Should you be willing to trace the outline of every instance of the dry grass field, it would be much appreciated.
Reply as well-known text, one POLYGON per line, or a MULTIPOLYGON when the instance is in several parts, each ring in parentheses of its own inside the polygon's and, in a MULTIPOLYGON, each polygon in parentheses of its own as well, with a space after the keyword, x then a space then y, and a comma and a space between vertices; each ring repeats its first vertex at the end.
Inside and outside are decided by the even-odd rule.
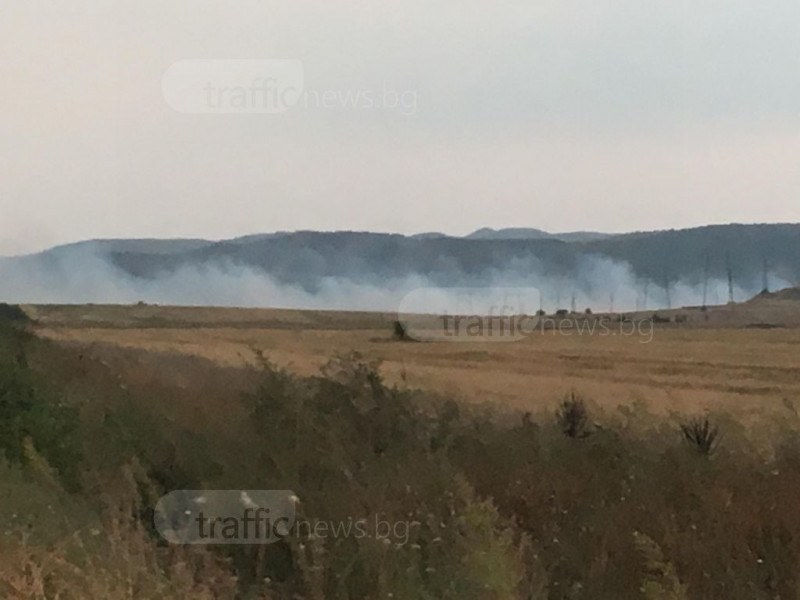
POLYGON ((606 334, 539 331, 514 342, 398 342, 391 337, 394 315, 373 313, 147 306, 47 306, 25 307, 36 322, 38 335, 67 344, 90 347, 97 351, 113 347, 156 353, 200 356, 227 368, 252 364, 260 351, 274 363, 302 375, 312 374, 335 354, 359 351, 364 357, 381 361, 381 371, 389 382, 430 390, 476 402, 490 402, 534 412, 548 410, 568 390, 577 388, 605 409, 641 400, 654 412, 695 412, 706 409, 723 409, 742 417, 751 412, 783 406, 785 399, 800 400, 800 301, 766 301, 700 311, 690 309, 661 312, 661 318, 684 314, 680 323, 665 323, 635 334, 612 325, 606 334))

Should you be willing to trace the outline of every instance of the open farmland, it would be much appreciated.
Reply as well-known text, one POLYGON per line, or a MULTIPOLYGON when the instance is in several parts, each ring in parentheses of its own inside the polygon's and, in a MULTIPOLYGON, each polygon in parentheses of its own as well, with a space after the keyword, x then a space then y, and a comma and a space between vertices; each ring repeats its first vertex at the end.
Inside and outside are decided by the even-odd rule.
POLYGON ((800 401, 800 302, 766 300, 760 303, 714 308, 706 312, 681 310, 660 313, 663 319, 687 314, 686 322, 661 324, 635 331, 613 324, 603 333, 549 330, 533 332, 514 342, 469 341, 425 343, 399 342, 392 338, 393 315, 377 313, 139 306, 41 306, 25 308, 36 321, 37 334, 66 344, 89 348, 102 355, 103 349, 120 348, 141 352, 202 357, 227 368, 253 365, 259 352, 277 365, 301 375, 312 375, 335 354, 356 351, 371 360, 381 360, 381 372, 389 381, 478 402, 488 402, 535 412, 550 408, 570 388, 584 392, 600 405, 609 408, 638 401, 645 402, 653 412, 694 412, 708 408, 724 409, 739 414, 783 405, 785 399, 800 401))

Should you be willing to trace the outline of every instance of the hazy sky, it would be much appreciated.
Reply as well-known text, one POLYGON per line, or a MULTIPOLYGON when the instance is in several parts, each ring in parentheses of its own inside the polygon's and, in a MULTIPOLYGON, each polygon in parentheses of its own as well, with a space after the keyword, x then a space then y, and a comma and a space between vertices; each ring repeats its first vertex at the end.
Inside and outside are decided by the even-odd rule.
POLYGON ((1 0, 0 21, 0 255, 32 251, 58 243, 96 237, 226 237, 248 233, 300 229, 363 229, 409 233, 436 230, 460 235, 482 226, 614 231, 676 227, 725 222, 800 221, 800 5, 797 1, 569 0, 503 2, 404 0, 398 2, 349 0, 204 2, 183 0, 75 1, 1 0), (403 98, 401 106, 299 106, 277 114, 185 114, 171 109, 162 92, 162 79, 172 63, 186 59, 294 59, 301 61, 305 91, 403 98))

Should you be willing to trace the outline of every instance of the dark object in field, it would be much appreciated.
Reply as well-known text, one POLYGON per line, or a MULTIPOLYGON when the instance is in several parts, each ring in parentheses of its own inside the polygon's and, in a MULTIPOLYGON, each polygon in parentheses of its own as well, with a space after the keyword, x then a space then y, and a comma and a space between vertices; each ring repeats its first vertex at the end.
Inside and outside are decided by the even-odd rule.
POLYGON ((570 312, 566 309, 558 309, 555 314, 560 317, 567 316, 569 313, 570 312))
POLYGON ((707 417, 702 419, 696 418, 687 423, 681 424, 681 430, 686 440, 696 448, 698 452, 704 455, 710 455, 716 449, 719 437, 719 428, 711 425, 707 417))
POLYGON ((751 329, 761 329, 768 330, 782 328, 782 326, 780 325, 768 323, 751 323, 747 325, 746 324, 746 328, 751 329))
POLYGON ((585 312, 586 315, 592 315, 593 313, 592 309, 590 308, 586 308, 584 312, 585 312))
POLYGON ((556 414, 556 419, 561 430, 567 437, 574 438, 581 438, 586 437, 590 434, 587 429, 588 419, 588 412, 584 400, 572 391, 560 404, 556 414))
POLYGON ((668 317, 663 317, 657 313, 654 313, 651 319, 653 323, 670 323, 671 319, 668 317))
POLYGON ((393 336, 395 340, 402 341, 412 341, 412 338, 408 335, 405 324, 398 320, 393 321, 393 336))

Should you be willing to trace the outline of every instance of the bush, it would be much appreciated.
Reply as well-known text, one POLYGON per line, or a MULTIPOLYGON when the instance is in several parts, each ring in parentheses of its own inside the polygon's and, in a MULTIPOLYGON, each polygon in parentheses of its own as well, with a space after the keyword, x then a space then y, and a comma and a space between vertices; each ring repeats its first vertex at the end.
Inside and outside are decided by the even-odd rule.
POLYGON ((661 549, 658 544, 645 534, 634 531, 634 543, 644 562, 646 573, 642 586, 642 590, 645 600, 689 600, 686 591, 686 586, 682 585, 676 574, 674 567, 670 562, 666 560, 661 549))
POLYGON ((700 453, 707 456, 713 453, 716 448, 719 437, 719 428, 711 425, 707 417, 702 419, 696 418, 680 426, 684 439, 688 442, 700 453))
POLYGON ((0 329, 0 448, 9 460, 24 463, 30 458, 25 446, 29 441, 32 446, 58 473, 69 488, 76 487, 81 452, 78 432, 79 424, 77 411, 64 403, 57 393, 50 389, 46 381, 29 367, 26 352, 30 339, 27 334, 21 331, 0 329))
POLYGON ((24 323, 30 320, 27 314, 17 305, 10 305, 6 303, 0 303, 0 321, 4 321, 14 323, 24 323))
POLYGON ((573 391, 568 396, 563 399, 558 408, 556 414, 556 420, 561 430, 567 437, 574 438, 580 438, 589 436, 587 428, 589 415, 584 400, 573 391))
POLYGON ((400 341, 411 341, 412 338, 409 336, 405 325, 399 320, 395 320, 393 323, 393 336, 395 340, 400 341))
MULTIPOLYGON (((364 362, 359 354, 333 358, 322 370, 322 376, 302 379, 265 363, 262 382, 257 391, 246 396, 252 424, 260 439, 257 455, 266 475, 259 483, 274 489, 292 489, 302 500, 303 512, 325 522, 345 522, 361 516, 378 515, 385 522, 408 524, 408 539, 386 542, 370 538, 304 539, 304 551, 290 544, 288 559, 271 565, 268 577, 280 582, 288 598, 291 593, 320 598, 357 597, 433 598, 510 599, 525 573, 515 549, 513 528, 487 499, 477 499, 472 486, 445 459, 447 433, 417 405, 413 393, 384 385, 374 363, 364 362)), ((449 415, 440 425, 460 428, 459 412, 446 402, 442 410, 449 415)), ((246 581, 255 581, 256 567, 249 559, 243 569, 246 581)), ((273 554, 280 552, 277 546, 268 550, 273 554)))

